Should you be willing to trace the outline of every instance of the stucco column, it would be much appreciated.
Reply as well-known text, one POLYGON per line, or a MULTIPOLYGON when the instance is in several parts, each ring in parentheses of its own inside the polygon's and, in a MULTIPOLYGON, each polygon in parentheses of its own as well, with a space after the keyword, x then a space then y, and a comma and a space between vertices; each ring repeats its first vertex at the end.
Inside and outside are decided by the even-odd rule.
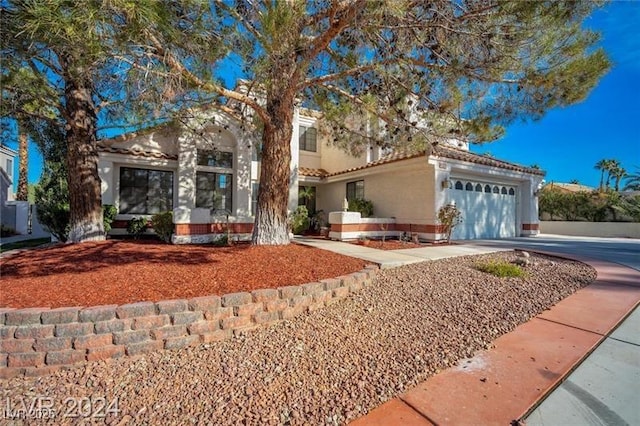
POLYGON ((178 167, 177 171, 178 189, 178 202, 176 208, 174 208, 174 223, 189 223, 191 210, 195 208, 196 184, 197 151, 195 141, 183 134, 178 138, 178 167))
POLYGON ((251 174, 252 146, 254 142, 247 136, 245 132, 241 132, 237 137, 236 152, 236 167, 235 171, 236 175, 236 199, 234 216, 236 216, 236 220, 245 221, 250 221, 251 211, 251 174))
POLYGON ((288 211, 293 211, 297 208, 298 202, 298 195, 299 175, 298 171, 299 167, 299 110, 297 107, 294 112, 292 136, 290 145, 291 155, 289 191, 288 211))
POLYGON ((533 176, 524 182, 520 187, 521 195, 519 228, 520 236, 535 236, 539 234, 539 224, 538 201, 537 193, 543 177, 537 176, 533 176))
POLYGON ((102 204, 106 204, 115 205, 116 198, 116 193, 115 182, 116 182, 114 166, 113 162, 100 159, 98 163, 98 169, 101 182, 102 204))

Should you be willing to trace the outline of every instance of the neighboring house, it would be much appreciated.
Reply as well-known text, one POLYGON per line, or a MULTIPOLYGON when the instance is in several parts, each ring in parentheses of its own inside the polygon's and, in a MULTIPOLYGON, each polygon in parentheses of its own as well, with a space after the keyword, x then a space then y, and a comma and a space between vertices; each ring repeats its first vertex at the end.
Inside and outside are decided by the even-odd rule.
MULTIPOLYGON (((438 208, 453 201, 462 212, 464 220, 454 233, 455 239, 498 238, 538 234, 537 192, 545 172, 468 152, 468 144, 458 141, 437 145, 431 153, 384 153, 379 147, 371 147, 362 155, 354 157, 331 145, 317 130, 321 114, 301 108, 295 111, 291 144, 292 159, 288 209, 292 211, 299 205, 298 192, 300 187, 315 187, 314 197, 305 203, 325 212, 341 211, 345 198, 364 198, 373 201, 375 217, 395 218, 394 230, 417 234, 424 240, 442 239, 442 230, 437 220, 438 208)), ((177 243, 208 242, 221 232, 228 217, 231 232, 247 238, 252 230, 259 186, 259 155, 260 135, 244 129, 242 123, 227 113, 210 108, 205 110, 207 125, 196 133, 174 125, 165 125, 99 142, 99 173, 102 180, 103 204, 115 204, 119 211, 115 225, 116 231, 131 217, 173 210, 176 227, 173 241, 177 243)))
POLYGON ((0 183, 0 206, 4 206, 6 201, 12 201, 16 198, 13 189, 13 182, 15 182, 14 170, 14 166, 18 152, 4 145, 0 145, 0 168, 1 172, 0 183))
POLYGON ((596 188, 590 187, 585 185, 568 183, 551 182, 543 186, 543 190, 556 190, 560 192, 567 193, 588 192, 592 192, 596 190, 596 188))

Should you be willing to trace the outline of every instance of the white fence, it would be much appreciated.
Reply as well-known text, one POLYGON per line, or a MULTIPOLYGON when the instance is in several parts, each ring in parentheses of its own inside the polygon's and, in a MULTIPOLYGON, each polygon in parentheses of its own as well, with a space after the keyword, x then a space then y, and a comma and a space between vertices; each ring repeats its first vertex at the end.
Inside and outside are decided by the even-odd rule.
POLYGON ((624 222, 585 222, 563 221, 540 221, 540 227, 541 233, 575 236, 608 237, 640 238, 640 223, 624 222))

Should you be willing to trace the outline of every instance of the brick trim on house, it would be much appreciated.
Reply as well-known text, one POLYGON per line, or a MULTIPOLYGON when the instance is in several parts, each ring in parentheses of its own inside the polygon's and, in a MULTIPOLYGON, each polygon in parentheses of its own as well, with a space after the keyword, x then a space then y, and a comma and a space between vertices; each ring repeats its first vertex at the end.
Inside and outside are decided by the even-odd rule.
POLYGON ((522 230, 525 231, 538 231, 540 226, 539 225, 538 223, 531 223, 533 224, 527 223, 523 223, 522 226, 522 230))
MULTIPOLYGON (((181 236, 182 235, 198 235, 224 233, 227 232, 226 223, 210 223, 208 224, 175 224, 175 235, 181 236)), ((253 223, 229 223, 229 232, 233 234, 242 234, 251 233, 253 230, 253 223)))

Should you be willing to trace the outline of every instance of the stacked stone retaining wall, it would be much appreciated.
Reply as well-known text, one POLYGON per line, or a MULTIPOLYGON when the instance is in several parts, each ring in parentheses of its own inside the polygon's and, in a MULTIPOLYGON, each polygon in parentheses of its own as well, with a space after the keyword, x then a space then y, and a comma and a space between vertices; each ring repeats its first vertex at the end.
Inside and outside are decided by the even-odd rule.
POLYGON ((208 296, 186 299, 90 307, 6 309, 0 307, 0 379, 21 375, 36 376, 84 362, 139 355, 152 351, 178 349, 188 346, 225 340, 235 335, 314 311, 358 292, 370 283, 378 267, 372 264, 361 271, 347 275, 305 284, 215 296, 208 296))

